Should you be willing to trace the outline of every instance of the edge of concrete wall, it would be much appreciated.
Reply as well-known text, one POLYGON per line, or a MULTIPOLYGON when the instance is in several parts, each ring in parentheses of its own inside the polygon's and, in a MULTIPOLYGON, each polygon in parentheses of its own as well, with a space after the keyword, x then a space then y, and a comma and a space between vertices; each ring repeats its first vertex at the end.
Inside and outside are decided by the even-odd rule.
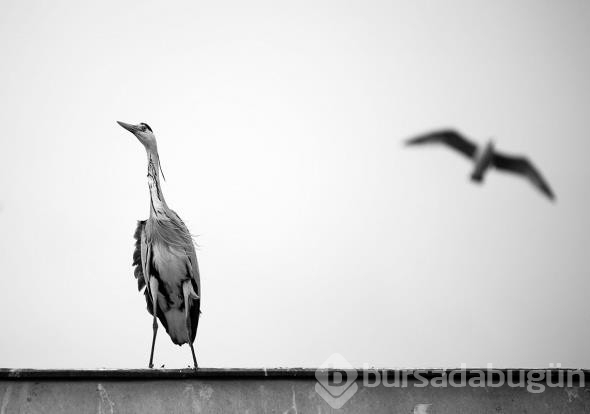
MULTIPOLYGON (((197 379, 201 378, 264 379, 294 379, 298 378, 305 379, 314 378, 318 372, 331 376, 337 369, 299 368, 231 368, 163 369, 21 369, 0 368, 0 380, 66 380, 85 379, 92 380, 105 379, 128 380, 197 379)), ((373 368, 369 369, 354 369, 359 376, 370 376, 377 372, 393 377, 404 374, 407 379, 414 379, 418 376, 428 379, 435 378, 452 371, 464 373, 468 379, 474 377, 496 375, 509 373, 517 378, 521 375, 527 376, 531 372, 543 371, 546 377, 553 378, 574 371, 580 374, 582 378, 590 383, 590 370, 565 368, 556 369, 546 368, 462 368, 428 369, 413 368, 403 369, 386 369, 373 368)))
POLYGON ((314 368, 201 368, 197 370, 189 369, 112 369, 76 370, 0 369, 0 414, 22 413, 109 414, 124 413, 153 414, 165 412, 222 413, 230 412, 251 413, 333 413, 338 408, 343 413, 369 412, 375 414, 405 413, 424 414, 470 414, 474 412, 509 413, 529 412, 577 414, 590 411, 590 371, 565 369, 490 369, 486 368, 438 369, 363 369, 345 370, 348 374, 345 378, 339 369, 322 369, 318 377, 314 368), (502 377, 511 375, 513 383, 502 377), (571 380, 563 380, 573 372, 571 380), (328 381, 331 376, 335 384, 328 381))

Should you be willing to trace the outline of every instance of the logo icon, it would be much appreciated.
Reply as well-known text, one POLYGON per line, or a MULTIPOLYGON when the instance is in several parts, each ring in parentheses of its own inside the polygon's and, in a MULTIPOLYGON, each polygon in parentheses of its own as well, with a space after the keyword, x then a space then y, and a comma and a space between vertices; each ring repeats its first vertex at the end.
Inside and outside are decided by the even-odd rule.
POLYGON ((359 373, 352 366, 342 355, 335 353, 330 356, 315 372, 315 376, 318 381, 315 386, 316 391, 333 409, 339 409, 359 390, 356 381, 359 373))

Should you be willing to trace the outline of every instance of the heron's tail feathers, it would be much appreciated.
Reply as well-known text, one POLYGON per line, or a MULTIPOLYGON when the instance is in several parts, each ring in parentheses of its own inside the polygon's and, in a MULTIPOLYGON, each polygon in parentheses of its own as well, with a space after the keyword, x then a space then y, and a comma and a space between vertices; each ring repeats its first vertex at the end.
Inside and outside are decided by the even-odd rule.
POLYGON ((189 338, 186 325, 186 320, 184 311, 179 309, 172 308, 165 312, 164 313, 167 323, 166 325, 168 333, 173 343, 180 345, 184 344, 189 342, 189 338))

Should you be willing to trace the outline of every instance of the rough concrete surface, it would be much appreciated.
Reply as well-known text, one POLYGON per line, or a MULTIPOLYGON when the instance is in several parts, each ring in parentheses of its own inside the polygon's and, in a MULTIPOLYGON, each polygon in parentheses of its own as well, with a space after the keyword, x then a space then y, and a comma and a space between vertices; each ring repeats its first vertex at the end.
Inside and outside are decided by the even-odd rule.
POLYGON ((531 393, 524 387, 417 387, 416 379, 410 379, 407 387, 363 386, 362 375, 357 379, 358 391, 338 410, 331 407, 316 391, 317 382, 312 370, 293 374, 286 370, 269 375, 245 375, 239 370, 224 370, 222 374, 195 375, 186 371, 176 374, 145 371, 126 376, 124 371, 102 371, 98 374, 74 375, 36 375, 34 370, 25 375, 13 370, 1 370, 0 375, 0 414, 17 413, 90 413, 97 414, 132 413, 264 413, 296 414, 307 413, 411 413, 420 414, 461 413, 575 413, 590 412, 590 389, 584 384, 577 383, 570 387, 546 387, 542 393, 531 393))

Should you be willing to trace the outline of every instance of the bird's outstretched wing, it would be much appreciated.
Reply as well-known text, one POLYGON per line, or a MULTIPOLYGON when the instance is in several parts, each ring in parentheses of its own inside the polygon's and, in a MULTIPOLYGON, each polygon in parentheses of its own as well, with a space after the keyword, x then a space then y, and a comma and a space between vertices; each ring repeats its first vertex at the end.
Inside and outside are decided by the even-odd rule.
POLYGON ((414 145, 430 143, 443 143, 458 151, 469 158, 473 158, 477 150, 477 146, 457 132, 453 130, 442 130, 433 132, 410 139, 406 141, 406 145, 414 145))
POLYGON ((511 156, 495 153, 491 163, 498 169, 521 174, 525 176, 541 191, 549 198, 553 200, 555 197, 551 189, 540 173, 527 158, 523 157, 511 156))

